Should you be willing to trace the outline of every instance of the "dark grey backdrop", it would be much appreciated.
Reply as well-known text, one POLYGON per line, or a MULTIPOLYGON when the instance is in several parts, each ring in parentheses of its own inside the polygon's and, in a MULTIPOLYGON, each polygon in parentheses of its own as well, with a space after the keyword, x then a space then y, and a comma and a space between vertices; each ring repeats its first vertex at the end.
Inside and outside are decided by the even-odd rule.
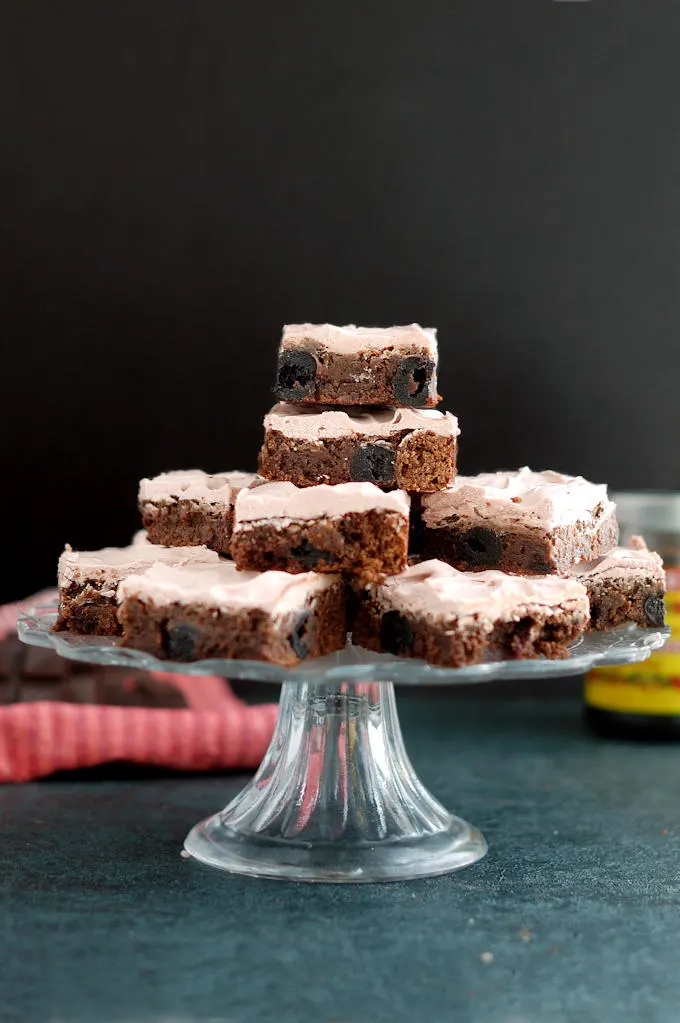
POLYGON ((206 0, 9 1, 0 7, 1 178, 2 398, 3 489, 12 529, 4 534, 0 597, 20 596, 50 581, 63 541, 83 547, 126 542, 136 525, 135 494, 138 476, 171 467, 254 466, 280 325, 285 321, 424 322, 441 330, 441 393, 463 422, 462 466, 465 471, 524 463, 579 472, 619 487, 676 487, 679 479, 680 161, 680 12, 674 0, 400 0, 333 3, 206 0))

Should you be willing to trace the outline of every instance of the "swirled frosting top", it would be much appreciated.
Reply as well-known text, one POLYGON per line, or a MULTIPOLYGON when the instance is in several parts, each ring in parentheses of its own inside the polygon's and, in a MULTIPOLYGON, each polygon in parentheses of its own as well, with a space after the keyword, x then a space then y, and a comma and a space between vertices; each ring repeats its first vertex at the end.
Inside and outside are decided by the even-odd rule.
POLYGON ((633 577, 643 575, 654 580, 663 586, 666 582, 662 559, 656 552, 641 548, 616 547, 605 555, 592 561, 581 563, 570 568, 568 573, 570 577, 587 581, 593 581, 606 578, 617 579, 628 576, 633 577))
POLYGON ((230 471, 219 474, 210 474, 198 469, 180 470, 163 473, 155 477, 141 479, 139 486, 139 504, 149 502, 167 504, 173 504, 180 500, 194 500, 212 505, 228 507, 233 504, 237 493, 252 482, 256 474, 239 471, 230 471))
POLYGON ((463 519, 467 524, 471 519, 497 530, 510 529, 518 525, 547 529, 579 522, 587 523, 595 517, 600 521, 615 511, 615 506, 608 498, 606 485, 592 483, 579 476, 571 476, 549 470, 534 472, 526 466, 516 471, 485 473, 470 477, 460 475, 446 490, 423 496, 423 518, 427 526, 435 528, 463 519))
POLYGON ((579 581, 555 576, 513 576, 494 570, 473 573, 461 572, 439 560, 430 560, 408 567, 404 572, 389 578, 377 588, 384 607, 443 618, 475 618, 489 623, 499 620, 518 620, 532 607, 554 608, 565 607, 588 614, 589 606, 586 588, 579 581))

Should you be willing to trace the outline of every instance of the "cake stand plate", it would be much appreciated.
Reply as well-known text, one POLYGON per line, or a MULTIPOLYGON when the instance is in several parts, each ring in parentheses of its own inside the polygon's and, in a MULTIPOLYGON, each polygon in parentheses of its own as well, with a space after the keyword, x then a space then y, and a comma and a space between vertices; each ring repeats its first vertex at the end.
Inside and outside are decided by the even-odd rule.
POLYGON ((641 662, 666 642, 671 630, 626 628, 587 634, 573 645, 566 660, 495 661, 460 669, 442 669, 415 660, 375 654, 349 644, 342 652, 288 669, 258 661, 209 660, 179 664, 116 645, 116 639, 55 633, 56 607, 36 608, 18 620, 18 635, 28 645, 52 648, 65 657, 85 662, 160 671, 282 683, 278 720, 267 752, 253 779, 226 808, 194 826, 185 840, 186 853, 202 862, 227 871, 260 877, 321 882, 385 882, 444 874, 475 862, 486 853, 486 842, 478 829, 447 811, 422 785, 411 765, 404 746, 396 710, 394 684, 470 684, 496 679, 581 674, 594 666, 641 662))

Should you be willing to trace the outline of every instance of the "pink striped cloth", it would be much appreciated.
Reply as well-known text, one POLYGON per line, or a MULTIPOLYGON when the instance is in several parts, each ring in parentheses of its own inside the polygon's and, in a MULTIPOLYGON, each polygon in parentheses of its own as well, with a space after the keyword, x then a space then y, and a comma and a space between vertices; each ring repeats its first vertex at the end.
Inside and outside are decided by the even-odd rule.
MULTIPOLYGON (((192 771, 254 768, 260 763, 270 740, 277 714, 276 704, 249 706, 236 696, 223 679, 152 672, 151 677, 171 684, 180 689, 188 705, 186 709, 152 708, 88 705, 49 701, 17 703, 0 707, 0 782, 21 782, 47 776, 57 771, 94 766, 108 762, 121 761, 192 771)), ((24 601, 0 607, 0 641, 13 632, 20 612, 55 599, 56 590, 42 592, 24 601)))

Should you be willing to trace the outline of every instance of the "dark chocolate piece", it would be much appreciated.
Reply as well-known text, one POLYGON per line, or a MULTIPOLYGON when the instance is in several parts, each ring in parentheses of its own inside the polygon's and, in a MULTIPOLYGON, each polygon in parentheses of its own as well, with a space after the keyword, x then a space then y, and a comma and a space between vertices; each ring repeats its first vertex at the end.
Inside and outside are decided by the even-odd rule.
POLYGON ((374 483, 378 485, 393 484, 396 478, 396 472, 395 468, 396 456, 394 448, 388 444, 383 442, 362 444, 355 452, 352 458, 350 472, 351 481, 360 482, 365 481, 374 483))
POLYGON ((646 618, 650 625, 654 627, 660 627, 664 625, 665 619, 665 605, 663 596, 655 595, 649 595, 644 603, 644 609, 646 618))
POLYGON ((291 557, 297 561, 306 570, 316 569, 320 562, 329 560, 333 556, 328 552, 320 549, 314 546, 304 537, 300 543, 291 549, 291 557))
POLYGON ((407 617, 395 609, 383 613, 380 624, 380 642, 383 649, 387 652, 400 656, 409 654, 413 644, 413 630, 407 617))
POLYGON ((311 353, 299 348, 282 351, 279 356, 275 392, 280 398, 290 401, 299 400, 309 395, 313 388, 317 373, 317 361, 311 353))
POLYGON ((409 356, 401 361, 392 379, 392 386, 396 402, 402 405, 410 405, 414 407, 419 407, 427 404, 430 397, 431 383, 435 368, 434 363, 424 358, 415 356, 409 356))
POLYGON ((457 536, 458 558, 473 567, 487 567, 495 564, 501 560, 503 549, 502 538, 492 530, 484 527, 473 527, 473 528, 457 536))
POLYGON ((309 655, 309 636, 308 627, 310 624, 311 615, 310 611, 304 611, 299 614, 290 635, 290 644, 296 656, 301 660, 306 659, 309 655))
POLYGON ((184 661, 189 661, 195 658, 196 641, 198 637, 197 629, 185 624, 166 626, 164 647, 167 655, 171 660, 184 661))

